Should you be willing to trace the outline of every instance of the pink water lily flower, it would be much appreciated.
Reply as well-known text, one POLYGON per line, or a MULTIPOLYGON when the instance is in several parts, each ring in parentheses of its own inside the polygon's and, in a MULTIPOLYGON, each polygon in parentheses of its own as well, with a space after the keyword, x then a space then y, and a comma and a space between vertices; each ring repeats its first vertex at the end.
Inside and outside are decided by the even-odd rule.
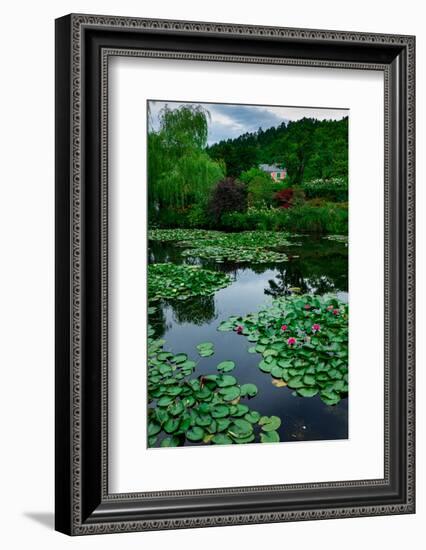
POLYGON ((284 325, 281 326, 281 330, 284 331, 286 331, 288 327, 288 326, 284 324, 284 325))
POLYGON ((319 324, 313 324, 312 326, 312 330, 313 332, 317 332, 320 331, 321 328, 319 324))
POLYGON ((308 310, 312 307, 308 304, 305 304, 304 308, 307 310, 308 310))
POLYGON ((339 316, 339 309, 334 309, 333 312, 333 314, 337 316, 338 314, 339 316))
POLYGON ((295 345, 296 343, 296 339, 293 337, 289 337, 287 341, 288 345, 295 345))
POLYGON ((236 331, 239 335, 240 334, 243 332, 243 327, 241 326, 237 326, 236 331))

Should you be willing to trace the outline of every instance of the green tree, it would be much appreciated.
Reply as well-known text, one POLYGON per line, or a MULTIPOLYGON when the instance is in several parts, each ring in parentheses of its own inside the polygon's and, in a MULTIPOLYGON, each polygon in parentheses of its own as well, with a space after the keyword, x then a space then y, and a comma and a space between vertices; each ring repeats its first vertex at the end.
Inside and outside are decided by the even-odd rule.
POLYGON ((209 112, 200 105, 185 105, 173 110, 166 106, 161 110, 159 118, 159 128, 156 132, 149 116, 150 124, 148 134, 148 192, 149 208, 154 209, 164 207, 182 208, 204 199, 210 191, 214 183, 223 177, 224 170, 221 164, 212 160, 205 151, 207 141, 209 112))
POLYGON ((254 167, 242 173, 239 179, 247 185, 248 197, 248 204, 251 206, 270 206, 273 202, 274 194, 280 189, 280 185, 273 181, 270 175, 258 168, 254 167))

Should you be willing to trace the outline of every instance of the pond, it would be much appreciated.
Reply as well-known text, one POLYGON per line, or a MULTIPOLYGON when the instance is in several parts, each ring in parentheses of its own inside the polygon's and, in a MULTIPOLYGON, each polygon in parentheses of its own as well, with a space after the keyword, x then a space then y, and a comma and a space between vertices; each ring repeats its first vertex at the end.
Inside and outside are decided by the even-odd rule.
MULTIPOLYGON (((293 246, 283 248, 289 259, 285 263, 252 264, 226 261, 222 263, 184 257, 181 249, 172 242, 149 241, 148 259, 150 263, 198 264, 213 271, 221 271, 231 276, 231 284, 210 296, 194 297, 183 300, 162 300, 156 303, 156 310, 149 320, 155 330, 156 336, 165 339, 164 349, 186 354, 197 363, 193 376, 217 374, 217 365, 222 361, 234 361, 236 366, 232 373, 240 384, 253 383, 258 387, 258 394, 249 400, 250 408, 265 416, 278 416, 281 420, 281 425, 278 429, 280 441, 297 441, 346 439, 348 435, 348 398, 344 397, 336 406, 326 405, 318 395, 311 398, 300 397, 290 387, 276 387, 270 374, 262 372, 257 366, 262 357, 257 353, 247 353, 251 345, 247 338, 237 336, 234 332, 219 332, 217 328, 221 322, 234 315, 243 316, 251 312, 257 312, 264 305, 279 297, 289 295, 294 291, 313 294, 335 293, 343 302, 348 300, 348 251, 346 243, 320 237, 306 236, 292 236, 293 246), (196 347, 201 341, 214 343, 215 354, 209 357, 199 358, 196 347)), ((186 441, 184 445, 193 445, 198 443, 186 441)), ((161 436, 155 445, 161 443, 161 436)))

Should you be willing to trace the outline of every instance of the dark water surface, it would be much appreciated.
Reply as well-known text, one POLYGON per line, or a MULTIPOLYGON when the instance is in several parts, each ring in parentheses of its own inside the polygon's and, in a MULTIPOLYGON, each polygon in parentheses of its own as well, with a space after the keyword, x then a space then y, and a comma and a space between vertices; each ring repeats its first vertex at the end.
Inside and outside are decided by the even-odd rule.
POLYGON ((244 315, 256 311, 276 297, 286 295, 291 287, 299 287, 303 293, 318 293, 335 292, 342 300, 347 300, 348 280, 347 248, 345 244, 321 238, 297 237, 292 238, 301 245, 283 249, 290 256, 287 263, 246 265, 229 262, 219 264, 203 260, 196 262, 181 256, 179 248, 170 243, 149 242, 149 259, 151 263, 171 262, 176 263, 198 263, 204 267, 229 273, 233 283, 210 297, 197 297, 182 301, 163 301, 158 303, 158 312, 149 319, 156 330, 156 336, 166 339, 164 348, 175 353, 183 352, 198 363, 193 376, 219 373, 215 366, 223 360, 232 360, 237 365, 231 374, 237 378, 239 384, 251 382, 259 388, 255 398, 240 400, 264 415, 281 417, 282 423, 279 432, 281 441, 346 439, 348 435, 348 398, 343 399, 337 406, 326 406, 318 396, 307 398, 300 397, 287 387, 278 388, 273 385, 271 375, 260 370, 257 366, 261 359, 261 354, 249 354, 247 349, 253 345, 244 337, 232 332, 217 332, 218 324, 232 315, 244 315), (214 343, 215 351, 213 356, 200 359, 195 345, 206 341, 214 343))

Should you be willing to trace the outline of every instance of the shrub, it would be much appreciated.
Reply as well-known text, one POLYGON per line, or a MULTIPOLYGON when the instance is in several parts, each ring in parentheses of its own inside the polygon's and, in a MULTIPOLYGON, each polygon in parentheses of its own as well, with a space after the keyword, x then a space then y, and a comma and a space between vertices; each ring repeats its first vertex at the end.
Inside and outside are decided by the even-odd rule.
POLYGON ((237 231, 250 230, 266 230, 302 233, 339 234, 347 234, 348 228, 348 210, 344 205, 333 203, 327 203, 319 207, 314 207, 306 203, 304 205, 297 207, 290 208, 256 209, 251 208, 245 213, 236 212, 227 214, 222 217, 221 224, 224 229, 237 231))
POLYGON ((292 188, 287 188, 279 191, 274 195, 274 199, 276 203, 280 208, 284 208, 286 209, 291 207, 294 192, 292 188))
POLYGON ((314 180, 306 182, 302 186, 307 199, 319 198, 320 197, 333 202, 344 202, 348 200, 348 182, 346 178, 333 178, 325 180, 314 180))
POLYGON ((191 206, 188 210, 187 217, 187 221, 188 227, 195 228, 199 228, 208 227, 210 222, 207 211, 207 204, 198 203, 191 206))
POLYGON ((247 209, 247 190, 245 185, 234 178, 228 177, 218 182, 214 188, 211 195, 208 209, 210 214, 214 221, 218 222, 223 214, 230 212, 245 212, 247 209))
POLYGON ((271 176, 260 169, 255 167, 254 167, 242 173, 239 179, 247 185, 248 195, 248 202, 249 206, 259 207, 272 205, 275 192, 281 188, 276 182, 272 180, 271 176))

